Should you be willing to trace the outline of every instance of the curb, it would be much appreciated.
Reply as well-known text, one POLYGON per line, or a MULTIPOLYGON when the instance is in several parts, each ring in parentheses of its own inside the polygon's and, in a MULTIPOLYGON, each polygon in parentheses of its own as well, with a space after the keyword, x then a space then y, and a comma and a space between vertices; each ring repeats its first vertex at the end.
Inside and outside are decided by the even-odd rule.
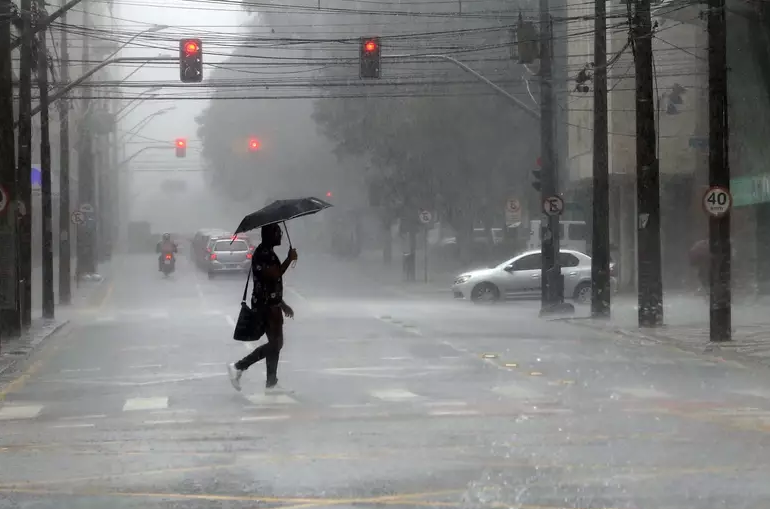
POLYGON ((64 319, 57 323, 49 330, 25 344, 18 347, 14 348, 14 352, 1 355, 0 359, 10 359, 4 365, 0 365, 0 376, 6 372, 11 370, 21 362, 27 359, 41 347, 49 339, 70 323, 70 319, 64 319))
POLYGON ((613 326, 603 327, 592 324, 585 318, 566 318, 553 320, 560 321, 588 329, 613 334, 629 339, 647 341, 662 346, 672 347, 684 352, 700 355, 707 355, 724 362, 733 362, 745 367, 751 366, 768 368, 768 364, 757 359, 753 356, 732 352, 715 343, 707 343, 702 346, 695 346, 678 340, 672 337, 658 334, 645 334, 613 326))

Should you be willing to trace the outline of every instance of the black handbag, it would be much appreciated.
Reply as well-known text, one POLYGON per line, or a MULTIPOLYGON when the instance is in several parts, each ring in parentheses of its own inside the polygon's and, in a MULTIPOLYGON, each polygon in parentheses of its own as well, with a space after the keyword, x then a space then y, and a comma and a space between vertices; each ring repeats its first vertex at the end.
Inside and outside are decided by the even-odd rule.
POLYGON ((251 269, 248 274, 246 284, 243 295, 239 315, 235 326, 233 340, 247 342, 257 341, 266 333, 266 309, 263 307, 257 307, 253 308, 248 305, 246 301, 248 293, 249 282, 252 275, 251 269))

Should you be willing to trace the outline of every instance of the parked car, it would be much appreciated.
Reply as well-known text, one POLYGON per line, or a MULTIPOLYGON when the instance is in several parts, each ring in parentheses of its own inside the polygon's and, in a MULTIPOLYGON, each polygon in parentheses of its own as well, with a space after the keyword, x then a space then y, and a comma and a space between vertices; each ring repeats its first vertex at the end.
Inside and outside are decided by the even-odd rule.
MULTIPOLYGON (((541 298, 541 251, 524 252, 494 267, 461 273, 455 280, 452 289, 455 298, 467 298, 473 301, 495 301, 501 299, 526 298, 541 298)), ((559 261, 564 279, 564 297, 573 299, 579 303, 589 303, 591 299, 591 258, 585 254, 575 250, 560 250, 559 261)), ((614 275, 614 264, 612 261, 610 265, 612 292, 617 291, 617 284, 614 275)))

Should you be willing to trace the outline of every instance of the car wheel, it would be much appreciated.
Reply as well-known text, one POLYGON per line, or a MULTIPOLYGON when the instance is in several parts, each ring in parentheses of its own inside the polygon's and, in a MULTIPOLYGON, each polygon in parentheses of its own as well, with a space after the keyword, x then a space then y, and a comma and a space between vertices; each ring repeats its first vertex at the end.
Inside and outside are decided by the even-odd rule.
POLYGON ((481 283, 473 288, 471 292, 471 300, 476 303, 495 302, 499 300, 500 296, 499 290, 493 283, 481 283))
POLYGON ((580 284, 575 288, 573 297, 576 303, 583 304, 590 304, 592 296, 592 292, 591 283, 585 282, 580 284))

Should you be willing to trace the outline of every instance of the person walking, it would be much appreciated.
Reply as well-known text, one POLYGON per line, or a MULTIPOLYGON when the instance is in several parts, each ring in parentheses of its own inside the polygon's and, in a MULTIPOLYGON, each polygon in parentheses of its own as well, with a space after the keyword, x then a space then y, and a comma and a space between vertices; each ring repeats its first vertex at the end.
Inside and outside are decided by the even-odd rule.
POLYGON ((284 315, 289 318, 294 318, 294 311, 283 299, 283 276, 291 264, 299 258, 296 249, 291 248, 285 260, 281 263, 274 251, 275 247, 281 245, 283 233, 278 224, 262 226, 261 233, 262 242, 254 251, 251 265, 253 277, 252 309, 265 314, 266 336, 268 342, 258 347, 245 357, 237 362, 228 364, 228 372, 231 383, 236 390, 241 391, 240 381, 244 371, 264 358, 266 362, 266 389, 277 390, 277 372, 280 354, 284 340, 283 333, 284 315))

